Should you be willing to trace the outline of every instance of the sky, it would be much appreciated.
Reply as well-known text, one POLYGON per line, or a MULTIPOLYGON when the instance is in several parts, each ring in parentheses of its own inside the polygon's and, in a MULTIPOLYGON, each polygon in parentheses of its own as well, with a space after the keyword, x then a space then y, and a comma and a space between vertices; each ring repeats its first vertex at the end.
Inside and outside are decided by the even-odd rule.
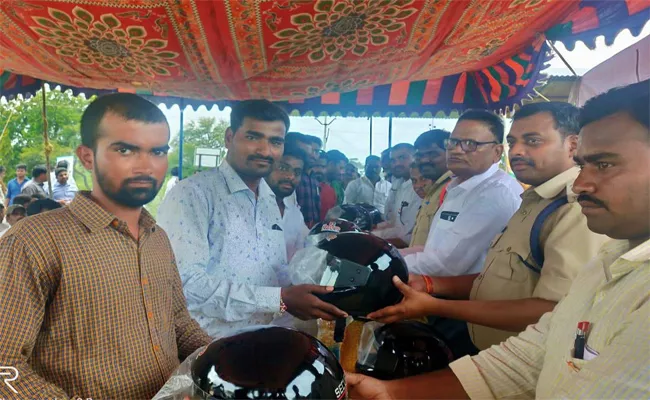
MULTIPOLYGON (((329 117, 330 135, 327 144, 327 149, 337 149, 343 151, 348 157, 362 160, 370 154, 378 155, 388 147, 388 118, 373 118, 373 138, 372 149, 370 149, 369 132, 370 121, 366 118, 347 118, 339 117, 334 121, 329 117)), ((622 31, 611 46, 606 46, 603 37, 599 37, 596 41, 596 50, 589 50, 582 42, 578 43, 573 51, 569 52, 561 42, 554 43, 557 49, 578 74, 582 75, 592 68, 629 46, 650 35, 650 22, 648 22, 639 36, 633 37, 628 30, 622 31)), ((413 143, 419 134, 434 127, 443 129, 452 130, 455 124, 454 119, 393 118, 393 144, 405 142, 413 143)), ((319 118, 320 122, 313 117, 291 117, 291 130, 322 137, 324 117, 319 118)), ((190 108, 186 109, 184 116, 185 122, 205 116, 212 116, 228 121, 230 109, 218 110, 216 107, 209 111, 204 106, 195 111, 190 108)), ((545 71, 548 75, 571 75, 570 71, 558 57, 554 57, 545 71)), ((180 122, 180 110, 176 105, 170 109, 161 104, 161 108, 167 117, 175 135, 180 122)))

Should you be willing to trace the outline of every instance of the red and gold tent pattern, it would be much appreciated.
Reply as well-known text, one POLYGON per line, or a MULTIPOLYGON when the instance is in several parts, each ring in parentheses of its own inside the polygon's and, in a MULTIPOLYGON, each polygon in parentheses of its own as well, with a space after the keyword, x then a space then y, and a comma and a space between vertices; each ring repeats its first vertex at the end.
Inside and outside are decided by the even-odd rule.
POLYGON ((385 101, 387 109, 392 105, 430 106, 439 103, 443 93, 447 102, 464 100, 470 95, 490 105, 521 98, 533 87, 545 57, 544 32, 549 31, 558 38, 593 34, 594 30, 603 28, 622 29, 622 21, 647 19, 649 3, 643 0, 596 1, 588 0, 364 0, 237 0, 205 1, 183 0, 52 0, 36 1, 4 0, 0 5, 0 70, 24 76, 4 80, 28 80, 32 77, 74 88, 129 91, 173 98, 178 97, 208 101, 224 101, 261 98, 284 102, 292 108, 318 100, 318 106, 353 104, 359 106, 385 101))

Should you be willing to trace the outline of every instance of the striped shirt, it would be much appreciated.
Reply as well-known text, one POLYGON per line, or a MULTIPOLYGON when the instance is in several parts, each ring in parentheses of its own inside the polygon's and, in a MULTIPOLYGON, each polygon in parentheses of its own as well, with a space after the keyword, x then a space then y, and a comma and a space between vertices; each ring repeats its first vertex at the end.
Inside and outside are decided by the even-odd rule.
POLYGON ((628 241, 611 241, 603 246, 595 259, 591 261, 577 277, 567 295, 552 312, 545 314, 537 324, 529 326, 526 331, 472 357, 465 357, 450 365, 471 398, 639 398, 650 399, 650 375, 648 371, 648 356, 650 352, 650 303, 649 299, 650 275, 650 239, 644 243, 631 250, 628 241), (573 350, 577 325, 581 320, 590 322, 583 359, 574 358, 573 350))
POLYGON ((167 236, 146 211, 141 212, 139 241, 132 238, 126 224, 102 208, 82 192, 67 207, 30 217, 19 222, 0 240, 0 366, 16 368, 19 378, 11 383, 17 394, 6 385, 0 383, 0 398, 49 398, 138 399, 151 398, 163 385, 182 359, 211 340, 190 317, 186 307, 178 272, 167 236))

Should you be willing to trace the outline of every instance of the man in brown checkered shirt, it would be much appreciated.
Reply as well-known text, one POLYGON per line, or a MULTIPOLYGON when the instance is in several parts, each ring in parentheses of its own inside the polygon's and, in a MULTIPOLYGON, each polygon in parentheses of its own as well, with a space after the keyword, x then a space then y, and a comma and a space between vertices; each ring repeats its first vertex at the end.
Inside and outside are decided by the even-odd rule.
POLYGON ((92 172, 93 191, 79 193, 68 207, 27 218, 11 228, 0 241, 0 398, 47 398, 140 399, 151 398, 163 385, 182 359, 212 340, 191 318, 187 310, 181 282, 167 236, 142 206, 152 200, 159 191, 168 167, 169 127, 163 113, 150 102, 131 94, 116 94, 98 98, 85 110, 81 123, 82 144, 76 152, 84 167, 92 172))

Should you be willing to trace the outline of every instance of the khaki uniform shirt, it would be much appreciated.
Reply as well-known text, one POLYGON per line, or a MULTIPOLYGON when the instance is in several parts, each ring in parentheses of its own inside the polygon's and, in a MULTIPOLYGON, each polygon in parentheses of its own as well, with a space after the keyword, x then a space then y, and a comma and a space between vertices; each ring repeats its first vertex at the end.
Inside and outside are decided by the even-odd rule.
MULTIPOLYGON (((557 302, 565 296, 573 280, 583 266, 596 255, 599 248, 607 240, 606 236, 595 234, 588 229, 584 215, 571 190, 572 185, 579 172, 578 168, 572 168, 536 188, 530 188, 522 194, 522 203, 519 209, 510 220, 504 232, 496 237, 491 244, 483 271, 474 282, 470 297, 471 300, 509 300, 531 298, 539 298, 557 302), (540 245, 544 253, 544 267, 536 264, 531 254, 530 237, 532 227, 537 217, 548 204, 564 195, 569 195, 569 203, 556 210, 544 222, 540 237, 540 245), (526 263, 538 270, 542 273, 532 270, 526 263)), ((509 332, 472 324, 467 324, 472 339, 477 348, 484 349, 500 343, 519 332, 509 332)))
POLYGON ((433 218, 438 210, 440 201, 439 200, 442 190, 451 179, 452 173, 448 171, 444 174, 432 185, 423 201, 416 218, 416 223, 414 227, 410 244, 410 247, 419 246, 425 246, 433 218))
POLYGON ((477 356, 461 358, 450 365, 469 397, 475 399, 650 399, 650 376, 648 369, 650 318, 650 300, 648 294, 650 283, 650 239, 632 249, 629 241, 611 241, 603 246, 593 260, 583 266, 566 296, 551 312, 544 314, 537 324, 529 326, 525 331, 501 344, 480 352, 477 356), (591 324, 586 336, 583 359, 574 358, 576 328, 579 321, 587 321, 591 324))

